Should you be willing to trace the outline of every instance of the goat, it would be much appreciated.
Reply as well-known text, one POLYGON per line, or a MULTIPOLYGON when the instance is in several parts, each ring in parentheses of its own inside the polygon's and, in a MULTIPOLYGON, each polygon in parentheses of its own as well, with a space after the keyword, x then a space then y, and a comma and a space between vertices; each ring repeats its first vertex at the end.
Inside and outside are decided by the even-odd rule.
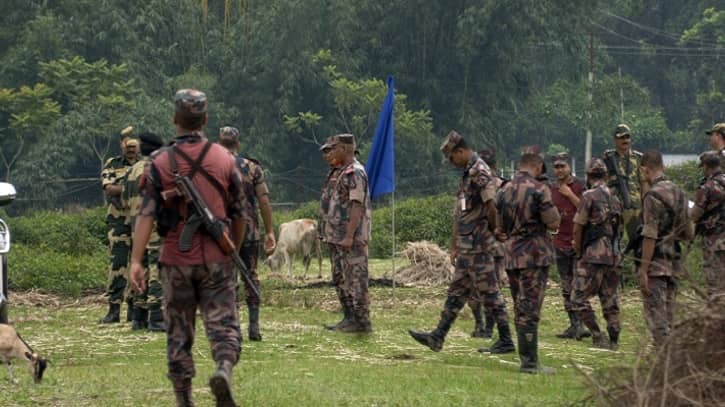
POLYGON ((12 359, 22 359, 27 361, 35 383, 39 383, 41 381, 48 362, 45 358, 39 356, 22 338, 11 325, 4 324, 0 324, 0 360, 7 364, 10 379, 14 384, 19 382, 14 378, 11 363, 12 359))
POLYGON ((295 254, 299 253, 303 253, 303 262, 305 269, 303 278, 305 278, 310 265, 313 247, 316 251, 318 262, 318 278, 321 278, 321 273, 322 261, 320 249, 320 243, 317 231, 317 222, 312 219, 297 219, 280 225, 279 237, 276 249, 264 262, 274 272, 278 272, 282 265, 288 264, 288 277, 291 277, 293 270, 293 265, 295 254))

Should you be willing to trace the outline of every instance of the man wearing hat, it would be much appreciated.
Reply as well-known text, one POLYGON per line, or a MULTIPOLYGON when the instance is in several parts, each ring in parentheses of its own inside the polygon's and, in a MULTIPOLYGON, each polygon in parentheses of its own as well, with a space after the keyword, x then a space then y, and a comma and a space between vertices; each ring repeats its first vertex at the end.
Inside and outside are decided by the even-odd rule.
POLYGON ((498 239, 505 242, 505 265, 513 298, 520 360, 520 373, 552 373, 554 370, 540 366, 538 358, 538 328, 548 276, 548 268, 554 261, 554 246, 549 233, 558 230, 560 223, 560 215, 552 200, 549 186, 538 179, 543 172, 544 160, 539 154, 525 153, 520 160, 517 174, 511 181, 504 185, 497 195, 496 202, 500 228, 496 234, 498 239))
POLYGON ((613 135, 614 149, 606 150, 602 157, 608 169, 608 186, 622 202, 624 228, 629 240, 634 239, 641 209, 642 179, 640 169, 642 153, 631 148, 632 137, 630 127, 625 124, 619 124, 615 129, 613 135))
POLYGON ((220 145, 209 142, 203 132, 207 119, 207 99, 205 93, 192 89, 181 89, 174 96, 175 110, 173 121, 177 131, 172 146, 163 149, 154 155, 144 174, 141 205, 137 213, 131 261, 131 278, 135 289, 142 293, 146 289, 142 260, 156 220, 159 232, 164 237, 160 258, 167 340, 168 376, 172 382, 178 406, 192 406, 191 389, 192 379, 196 373, 192 357, 197 307, 201 312, 216 369, 208 382, 218 406, 236 406, 232 394, 232 369, 239 359, 241 348, 241 336, 236 297, 238 283, 237 272, 229 256, 205 227, 200 227, 182 236, 192 208, 175 189, 175 176, 187 177, 191 182, 215 219, 229 226, 223 232, 229 235, 237 251, 241 246, 244 235, 243 184, 233 156, 220 145))
MULTIPOLYGON (((128 273, 128 259, 131 242, 131 235, 130 214, 127 208, 123 207, 120 197, 123 189, 123 177, 131 166, 137 161, 138 151, 138 140, 133 137, 133 127, 128 126, 119 133, 121 155, 110 158, 105 162, 101 175, 102 184, 107 203, 107 210, 106 223, 109 229, 108 236, 109 245, 110 263, 106 293, 108 297, 109 307, 107 314, 98 322, 103 324, 116 323, 120 321, 120 309, 127 283, 128 273)), ((127 320, 131 321, 133 314, 131 298, 127 298, 128 307, 127 320)))
MULTIPOLYGON (((493 334, 493 329, 495 325, 495 321, 492 307, 483 307, 483 314, 482 309, 483 304, 480 297, 476 296, 469 299, 468 303, 474 317, 475 326, 471 336, 474 337, 491 338, 493 334), (485 324, 483 317, 485 313, 485 324)), ((495 241, 493 251, 494 262, 498 284, 500 290, 509 283, 505 273, 504 262, 504 250, 503 245, 500 241, 495 241)), ((489 166, 495 186, 497 192, 507 180, 497 174, 496 163, 496 151, 492 148, 478 151, 479 157, 489 166)))
POLYGON ((588 184, 592 187, 584 193, 573 220, 575 224, 572 245, 576 256, 579 260, 573 282, 573 292, 571 296, 571 309, 576 313, 579 320, 590 330, 594 347, 617 349, 620 330, 618 293, 619 279, 616 267, 619 261, 619 241, 622 221, 621 216, 622 209, 619 200, 606 185, 607 167, 600 158, 592 158, 586 168, 588 184), (598 295, 607 327, 609 340, 605 339, 598 325, 589 300, 593 295, 598 295))
POLYGON ((564 332, 555 335, 560 338, 573 338, 588 337, 589 333, 581 325, 576 313, 572 310, 571 301, 572 282, 576 266, 576 257, 572 244, 574 225, 573 220, 583 192, 586 188, 583 181, 571 175, 570 156, 566 151, 553 156, 551 160, 556 179, 549 184, 552 194, 552 200, 560 213, 561 219, 558 231, 554 236, 554 245, 556 253, 556 262, 559 275, 562 294, 564 301, 564 307, 569 317, 570 325, 564 332))
POLYGON ((320 148, 323 158, 329 165, 330 169, 322 188, 318 227, 320 239, 328 244, 331 256, 333 283, 343 310, 344 317, 338 324, 324 326, 328 329, 343 332, 370 333, 372 329, 369 312, 368 277, 368 246, 371 229, 371 207, 368 178, 364 167, 354 156, 356 145, 354 136, 350 134, 342 134, 329 137, 320 148))
POLYGON ((499 335, 497 342, 489 348, 483 348, 478 351, 489 353, 508 353, 516 351, 512 341, 504 299, 500 291, 493 257, 495 242, 494 232, 497 220, 495 204, 496 184, 488 166, 467 144, 463 137, 455 131, 450 131, 440 148, 444 157, 453 165, 462 170, 456 201, 450 256, 455 268, 454 273, 437 327, 432 332, 409 331, 410 335, 418 342, 437 352, 441 350, 447 334, 458 315, 470 298, 475 298, 493 311, 493 316, 497 324, 499 335))
POLYGON ((686 194, 671 181, 665 177, 662 155, 657 151, 648 151, 642 156, 641 169, 642 177, 649 185, 649 190, 644 194, 642 216, 643 223, 641 235, 643 239, 639 273, 640 287, 643 297, 644 312, 646 321, 656 346, 662 345, 672 329, 677 289, 677 280, 681 272, 681 255, 680 244, 692 239, 694 232, 688 214, 688 200, 686 194))
MULTIPOLYGON (((162 312, 162 288, 159 276, 159 260, 161 241, 154 224, 151 237, 146 247, 146 252, 143 259, 146 285, 146 292, 137 292, 131 288, 131 284, 127 284, 126 296, 132 298, 133 305, 132 330, 148 329, 155 332, 165 332, 166 328, 162 312)), ((136 214, 141 202, 140 185, 144 171, 150 162, 151 154, 163 146, 163 140, 154 133, 143 133, 139 135, 141 159, 132 165, 124 177, 123 190, 121 197, 125 208, 129 211, 132 230, 132 240, 136 214)))
POLYGON ((707 151, 700 156, 700 162, 705 180, 697 189, 694 205, 689 211, 689 216, 696 225, 696 233, 703 238, 703 272, 706 280, 708 295, 725 292, 725 250, 725 175, 722 171, 722 152, 716 151, 707 151))
POLYGON ((725 123, 718 123, 713 126, 711 130, 707 131, 706 133, 709 137, 709 143, 712 150, 718 153, 721 169, 725 168, 725 123))
MULTIPOLYGON (((258 288, 259 280, 257 272, 257 263, 260 234, 259 219, 257 213, 258 206, 262 216, 265 229, 264 249, 266 254, 270 254, 274 251, 276 244, 272 220, 272 209, 269 197, 269 190, 266 183, 262 166, 257 160, 239 155, 240 146, 239 131, 236 127, 224 126, 219 129, 218 142, 235 156, 236 162, 243 180, 245 199, 244 205, 246 225, 246 231, 243 245, 239 254, 249 271, 251 279, 258 288)), ((249 316, 248 332, 250 341, 261 341, 262 337, 259 328, 259 313, 261 300, 248 284, 244 278, 245 295, 249 316)))

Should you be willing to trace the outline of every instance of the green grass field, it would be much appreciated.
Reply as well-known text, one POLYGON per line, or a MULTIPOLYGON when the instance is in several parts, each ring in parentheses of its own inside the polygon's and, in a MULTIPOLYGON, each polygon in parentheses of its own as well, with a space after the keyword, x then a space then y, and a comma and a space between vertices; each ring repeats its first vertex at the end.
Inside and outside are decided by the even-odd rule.
MULTIPOLYGON (((605 367, 632 364, 644 330, 638 293, 630 288, 623 296, 623 329, 620 352, 590 349, 590 343, 557 339, 554 335, 567 325, 558 288, 551 288, 547 293, 540 331, 540 358, 544 364, 558 369, 554 376, 532 376, 518 373, 518 358, 516 354, 493 356, 481 354, 476 350, 492 341, 470 338, 474 322, 467 308, 453 327, 441 352, 434 353, 414 342, 406 333, 409 328, 432 329, 437 321, 445 296, 445 287, 421 288, 371 288, 373 334, 360 336, 325 331, 321 324, 340 320, 335 292, 331 287, 307 288, 299 281, 285 281, 267 276, 263 279, 262 342, 244 342, 241 361, 235 370, 234 389, 238 403, 255 406, 459 406, 564 405, 574 403, 587 395, 587 383, 582 373, 605 367)), ((0 406, 172 406, 174 401, 170 383, 166 377, 165 335, 132 332, 128 323, 100 326, 95 323, 106 312, 103 302, 62 300, 57 304, 42 306, 12 305, 10 318, 22 335, 50 364, 42 383, 36 386, 24 366, 16 362, 15 375, 20 384, 9 383, 5 369, 0 369, 0 406)), ((200 319, 194 353, 197 370, 194 386, 194 398, 198 406, 213 406, 213 397, 206 386, 213 367, 200 319)), ((371 274, 378 276, 390 268, 390 261, 371 260, 371 274)), ((246 313, 241 314, 246 339, 246 313)), ((512 313, 511 301, 506 291, 508 310, 512 313)))

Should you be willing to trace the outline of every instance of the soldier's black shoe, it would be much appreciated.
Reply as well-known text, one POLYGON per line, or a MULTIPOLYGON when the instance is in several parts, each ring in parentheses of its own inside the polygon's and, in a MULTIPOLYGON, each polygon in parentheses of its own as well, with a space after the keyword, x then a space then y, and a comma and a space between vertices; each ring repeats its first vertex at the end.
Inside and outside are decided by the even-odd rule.
POLYGON ((341 327, 351 322, 354 318, 352 306, 344 305, 342 306, 344 316, 342 320, 335 324, 324 324, 324 328, 328 330, 336 330, 341 327))
POLYGON ((609 337, 610 347, 610 349, 614 351, 618 350, 618 343, 619 335, 620 331, 616 329, 611 329, 613 328, 609 327, 607 329, 609 337))
POLYGON ((498 339, 494 344, 494 345, 488 348, 480 348, 478 351, 482 353, 501 354, 512 353, 516 351, 516 349, 513 343, 509 341, 510 342, 505 342, 498 339))
POLYGON ((412 330, 409 330, 409 333, 413 339, 414 339, 419 343, 430 348, 433 352, 438 352, 442 349, 443 341, 435 336, 431 333, 425 332, 420 332, 412 330))
POLYGON ((106 316, 99 320, 99 324, 103 324, 120 323, 120 304, 109 304, 109 308, 108 312, 106 316))
POLYGON ((132 299, 129 299, 126 301, 127 305, 126 322, 132 322, 134 317, 135 309, 134 303, 132 299))
POLYGON ((595 348, 608 349, 610 349, 610 345, 608 339, 604 337, 604 335, 600 332, 594 332, 592 336, 592 340, 593 340, 592 346, 595 348))
POLYGON ((471 334, 472 337, 477 338, 491 338, 492 336, 492 332, 488 331, 487 332, 487 327, 485 327, 481 324, 477 323, 472 333, 471 334))
POLYGON ((250 341, 262 341, 262 336, 260 332, 259 325, 259 307, 255 306, 249 306, 249 320, 248 333, 250 341))
POLYGON ((518 348, 521 363, 520 368, 520 373, 537 374, 554 374, 555 370, 547 367, 541 366, 538 361, 538 327, 522 326, 517 326, 518 348))
POLYGON ((179 407, 194 407, 194 403, 192 399, 191 390, 186 390, 188 391, 175 392, 176 402, 176 406, 179 407))
POLYGON ((166 325, 163 316, 162 310, 160 304, 151 304, 149 310, 149 315, 148 330, 154 332, 166 332, 166 325))
POLYGON ((209 380, 209 385, 215 397, 217 407, 235 407, 237 406, 232 396, 230 378, 229 373, 224 369, 220 367, 215 372, 209 380))
POLYGON ((577 328, 576 333, 575 339, 580 340, 583 338, 587 338, 592 336, 590 332, 585 326, 580 324, 577 328))
POLYGON ((372 332, 372 324, 368 321, 361 321, 357 320, 342 325, 338 328, 336 330, 340 332, 353 333, 368 333, 372 332))
POLYGON ((137 307, 135 307, 132 324, 131 330, 145 330, 148 326, 148 310, 137 307))

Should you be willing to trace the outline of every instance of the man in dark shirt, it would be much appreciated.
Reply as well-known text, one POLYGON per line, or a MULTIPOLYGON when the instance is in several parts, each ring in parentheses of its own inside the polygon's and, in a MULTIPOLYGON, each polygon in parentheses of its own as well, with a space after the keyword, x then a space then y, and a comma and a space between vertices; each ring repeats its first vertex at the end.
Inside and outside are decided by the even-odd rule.
POLYGON ((574 223, 573 219, 586 185, 579 179, 571 175, 570 158, 568 153, 564 152, 552 156, 552 163, 556 179, 550 185, 552 199, 560 214, 561 220, 558 231, 554 236, 554 245, 556 253, 556 263, 560 278, 561 289, 564 302, 564 307, 569 317, 570 325, 563 333, 555 335, 560 338, 579 338, 589 336, 589 332, 583 328, 576 314, 572 309, 570 298, 572 289, 572 282, 576 265, 576 259, 572 244, 574 223))

